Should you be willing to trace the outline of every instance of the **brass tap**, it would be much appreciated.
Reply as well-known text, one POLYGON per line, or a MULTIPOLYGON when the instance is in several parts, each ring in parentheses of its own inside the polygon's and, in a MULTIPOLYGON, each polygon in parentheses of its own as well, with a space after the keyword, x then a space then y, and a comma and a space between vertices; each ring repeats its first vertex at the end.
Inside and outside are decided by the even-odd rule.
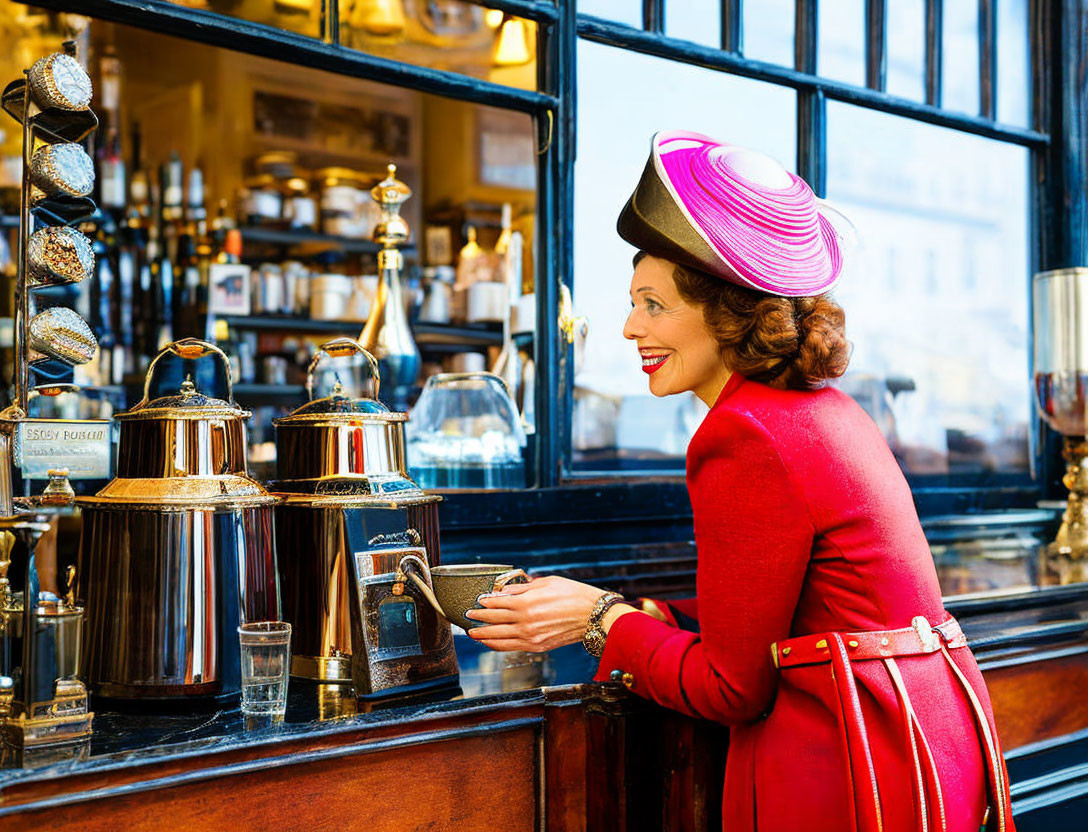
POLYGON ((7 530, 0 530, 0 611, 9 606, 10 596, 10 580, 6 577, 11 564, 11 553, 16 540, 15 534, 7 530))
POLYGON ((76 567, 73 565, 68 565, 66 572, 66 586, 65 603, 70 608, 75 607, 75 591, 76 567))

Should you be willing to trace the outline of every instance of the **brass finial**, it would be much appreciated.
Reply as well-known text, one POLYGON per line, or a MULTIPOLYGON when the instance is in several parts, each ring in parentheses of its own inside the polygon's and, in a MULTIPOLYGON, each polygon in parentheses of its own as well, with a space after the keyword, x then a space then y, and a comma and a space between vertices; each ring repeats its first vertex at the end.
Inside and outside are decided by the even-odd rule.
POLYGON ((75 580, 77 571, 75 565, 68 565, 66 572, 66 588, 65 601, 67 606, 71 607, 75 607, 75 580))

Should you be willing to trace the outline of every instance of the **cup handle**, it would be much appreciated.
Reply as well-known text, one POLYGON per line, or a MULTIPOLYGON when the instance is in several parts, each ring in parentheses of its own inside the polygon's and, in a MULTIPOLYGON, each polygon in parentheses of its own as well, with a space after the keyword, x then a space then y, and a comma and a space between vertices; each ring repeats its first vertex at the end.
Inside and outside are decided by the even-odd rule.
POLYGON ((510 584, 530 583, 531 579, 523 569, 518 568, 503 573, 495 578, 492 592, 501 592, 504 587, 510 584))
POLYGON ((413 554, 405 554, 397 565, 396 580, 409 579, 413 581, 430 604, 441 617, 448 620, 437 600, 430 585, 430 573, 427 564, 420 558, 413 554), (426 581, 413 571, 406 571, 405 563, 418 566, 426 577, 426 581))

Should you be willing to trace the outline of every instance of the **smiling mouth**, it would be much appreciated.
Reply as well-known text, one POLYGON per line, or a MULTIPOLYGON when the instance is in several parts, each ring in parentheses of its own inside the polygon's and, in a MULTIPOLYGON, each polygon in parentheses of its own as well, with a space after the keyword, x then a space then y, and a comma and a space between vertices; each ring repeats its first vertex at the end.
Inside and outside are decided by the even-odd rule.
POLYGON ((655 372, 662 367, 669 357, 668 355, 644 355, 642 358, 642 369, 644 373, 651 374, 655 372))

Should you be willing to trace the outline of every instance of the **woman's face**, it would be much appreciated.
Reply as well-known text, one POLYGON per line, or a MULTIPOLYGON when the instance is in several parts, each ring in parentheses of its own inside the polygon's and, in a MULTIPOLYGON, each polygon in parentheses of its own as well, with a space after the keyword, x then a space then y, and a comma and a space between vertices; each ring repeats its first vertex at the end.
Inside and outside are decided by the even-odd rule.
POLYGON ((644 256, 635 268, 630 289, 632 307, 623 330, 624 337, 636 342, 644 372, 648 374, 650 393, 659 397, 691 390, 709 405, 713 405, 730 374, 723 361, 718 343, 706 324, 700 307, 689 304, 681 298, 672 277, 673 263, 655 256, 644 256))

